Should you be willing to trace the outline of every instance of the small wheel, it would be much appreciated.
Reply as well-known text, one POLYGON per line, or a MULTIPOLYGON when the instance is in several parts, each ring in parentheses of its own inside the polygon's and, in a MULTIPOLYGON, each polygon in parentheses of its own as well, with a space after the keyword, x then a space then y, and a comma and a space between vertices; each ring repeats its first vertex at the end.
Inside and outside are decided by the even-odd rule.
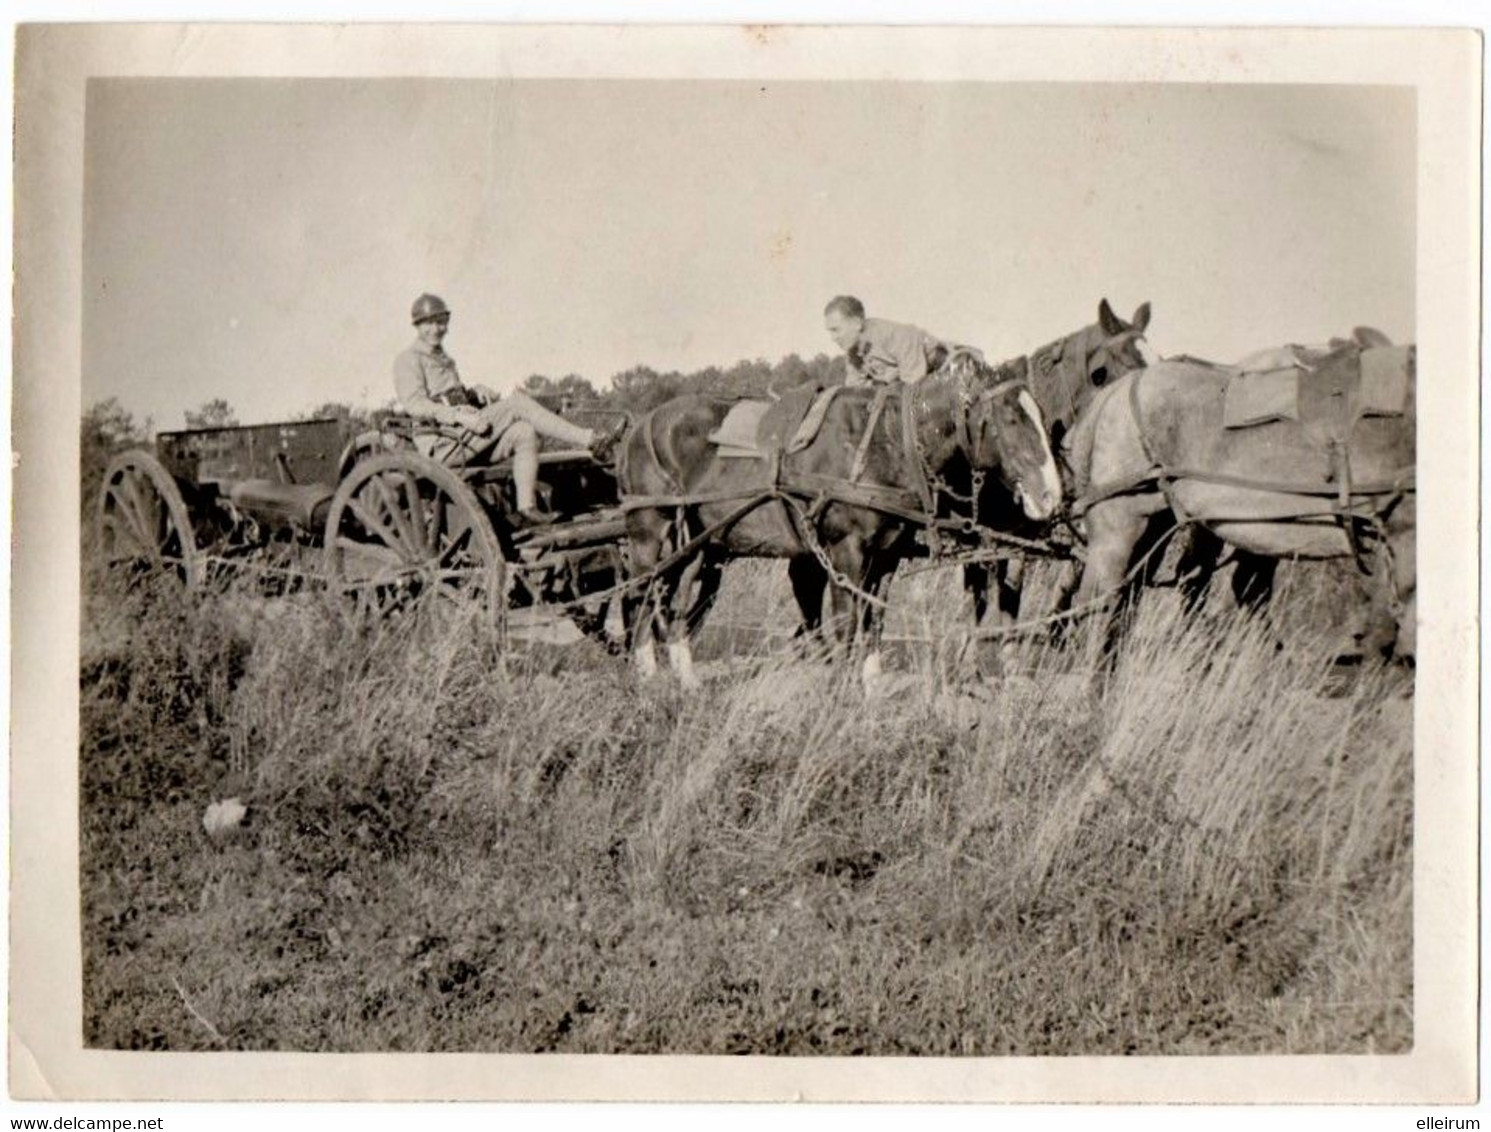
POLYGON ((201 582, 202 562, 189 512, 176 480, 150 452, 133 449, 114 458, 106 469, 99 500, 98 528, 105 560, 111 575, 134 582, 143 576, 162 574, 173 575, 190 590, 201 582))
POLYGON ((435 601, 469 601, 474 595, 494 623, 501 617, 506 602, 506 565, 493 527, 476 495, 453 470, 414 451, 398 451, 373 456, 358 462, 341 482, 330 504, 325 531, 326 572, 334 591, 351 600, 355 612, 382 616, 435 601))

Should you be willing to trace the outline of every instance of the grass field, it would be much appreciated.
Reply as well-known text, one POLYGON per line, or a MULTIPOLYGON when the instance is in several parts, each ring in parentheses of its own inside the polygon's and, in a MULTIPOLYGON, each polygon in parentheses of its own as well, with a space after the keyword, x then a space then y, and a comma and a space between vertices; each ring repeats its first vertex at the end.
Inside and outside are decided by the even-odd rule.
POLYGON ((896 582, 888 692, 866 701, 853 668, 792 659, 782 639, 793 618, 781 568, 735 564, 700 650, 707 687, 692 697, 666 679, 646 684, 594 644, 519 644, 505 652, 469 618, 354 631, 315 593, 265 601, 242 585, 196 597, 110 599, 85 582, 80 771, 85 1042, 106 1048, 886 1054, 1397 1052, 1411 1046, 1412 700, 1409 676, 1370 664, 1343 684, 1328 663, 1341 577, 1329 567, 1295 567, 1268 620, 1245 621, 1221 607, 1185 620, 1171 592, 1151 594, 1110 679, 1085 651, 1021 642, 998 678, 975 680, 939 640, 964 617, 955 576, 943 570, 896 582), (203 831, 206 806, 232 796, 250 807, 242 829, 217 839, 203 831))

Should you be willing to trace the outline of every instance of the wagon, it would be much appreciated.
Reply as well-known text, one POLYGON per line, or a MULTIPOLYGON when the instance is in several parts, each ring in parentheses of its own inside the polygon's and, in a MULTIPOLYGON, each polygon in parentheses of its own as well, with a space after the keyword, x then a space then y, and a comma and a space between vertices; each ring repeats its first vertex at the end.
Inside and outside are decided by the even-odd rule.
MULTIPOLYGON (((482 446, 471 432, 391 415, 370 430, 353 422, 329 419, 159 433, 154 451, 132 450, 117 456, 107 467, 98 505, 99 534, 106 561, 116 577, 173 574, 189 588, 236 566, 258 564, 261 572, 296 577, 319 576, 354 609, 379 615, 449 598, 478 602, 496 618, 510 608, 556 606, 590 635, 604 635, 606 594, 622 578, 624 525, 614 473, 585 451, 541 451, 538 487, 543 504, 557 517, 552 526, 523 529, 511 519, 516 514, 511 462, 474 458, 459 468, 424 454, 436 443, 482 446)), ((569 418, 592 424, 625 416, 605 409, 568 409, 569 418)))

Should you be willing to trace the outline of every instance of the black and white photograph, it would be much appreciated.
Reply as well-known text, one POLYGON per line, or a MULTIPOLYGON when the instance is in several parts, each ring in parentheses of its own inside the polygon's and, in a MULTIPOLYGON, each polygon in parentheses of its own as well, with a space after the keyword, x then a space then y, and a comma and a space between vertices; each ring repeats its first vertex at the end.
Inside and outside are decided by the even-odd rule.
MULTIPOLYGON (((1010 1058, 1100 1058, 1206 1074, 1224 1059, 1441 1058, 1433 1096, 1472 1090, 1474 987, 1474 899, 1424 887, 1423 861, 1474 848, 1474 568, 1479 40, 1451 32, 1194 33, 1161 53, 1138 31, 1054 44, 1014 30, 696 29, 488 29, 487 73, 420 53, 451 40, 390 37, 367 67, 282 65, 245 29, 187 29, 174 44, 141 30, 141 65, 84 69, 70 89, 75 189, 43 206, 27 189, 27 60, 57 52, 56 29, 22 29, 18 121, 17 447, 49 381, 68 388, 54 523, 77 559, 17 562, 17 609, 31 584, 77 606, 52 637, 59 696, 15 711, 77 720, 45 772, 67 783, 63 943, 78 1013, 60 1024, 82 1054, 434 1054, 745 1055, 744 1067, 835 1068, 838 1097, 861 1066, 996 1067, 1010 1058), (27 221, 62 211, 76 259, 26 275, 27 221), (1132 50, 1171 73, 1059 66, 1132 50), (65 269, 71 316, 49 325, 41 288, 65 269), (1315 36, 1348 77, 1299 71, 1315 36), (1050 63, 987 73, 978 62, 1004 54, 1050 63), (54 371, 27 325, 67 348, 54 371), (513 63, 558 48, 558 66, 513 63)), ((117 31, 72 29, 80 57, 117 31)), ((1287 1096, 1324 1095, 1283 1069, 1287 1096)), ((17 524, 28 523, 23 450, 17 524)))

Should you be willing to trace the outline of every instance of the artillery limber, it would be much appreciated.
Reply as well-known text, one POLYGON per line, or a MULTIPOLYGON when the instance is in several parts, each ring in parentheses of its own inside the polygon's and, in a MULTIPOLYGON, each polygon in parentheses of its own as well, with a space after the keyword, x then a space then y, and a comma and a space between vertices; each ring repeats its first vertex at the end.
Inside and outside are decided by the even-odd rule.
MULTIPOLYGON (((391 415, 370 430, 349 421, 326 419, 161 433, 153 451, 133 450, 115 457, 106 470, 99 503, 99 530, 106 560, 118 575, 168 572, 194 587, 217 572, 242 567, 272 575, 304 578, 318 574, 355 608, 377 614, 445 598, 479 599, 493 614, 509 608, 559 604, 587 632, 601 631, 606 609, 584 599, 614 587, 621 575, 623 525, 613 471, 581 451, 549 451, 539 454, 539 493, 556 522, 529 530, 516 523, 511 461, 471 461, 457 468, 423 453, 420 440, 446 441, 479 452, 481 440, 457 428, 391 415)), ((573 416, 605 417, 606 411, 579 409, 573 416)))

